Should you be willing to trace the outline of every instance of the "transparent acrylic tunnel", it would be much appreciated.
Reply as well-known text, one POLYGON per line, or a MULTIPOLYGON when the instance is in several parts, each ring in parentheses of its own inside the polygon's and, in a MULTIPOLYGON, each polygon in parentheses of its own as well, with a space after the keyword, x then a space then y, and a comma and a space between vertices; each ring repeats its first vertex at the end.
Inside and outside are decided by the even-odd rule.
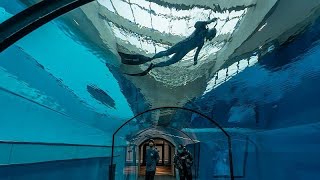
MULTIPOLYGON (((194 156, 193 180, 231 180, 235 179, 252 180, 320 180, 320 97, 320 0, 314 0, 203 0, 30 0, 0 0, 0 180, 144 180, 146 142, 152 137, 161 156, 155 180, 176 180, 172 158, 179 144, 184 144, 194 156), (198 64, 194 65, 195 48, 180 61, 167 67, 153 69, 145 77, 129 77, 126 73, 139 72, 147 68, 149 63, 136 66, 123 64, 120 54, 139 55, 150 57, 173 46, 177 43, 188 38, 195 29, 194 24, 198 21, 208 21, 216 16, 218 24, 209 24, 208 28, 217 27, 216 38, 205 42, 199 54, 198 64)), ((153 62, 167 61, 170 57, 163 57, 153 62)))
MULTIPOLYGON (((224 130, 217 122, 205 115, 192 109, 175 107, 160 107, 162 108, 151 109, 137 115, 122 125, 114 134, 114 145, 113 164, 116 164, 115 171, 115 179, 136 179, 142 176, 140 164, 142 161, 141 145, 150 139, 163 139, 169 142, 174 148, 181 144, 186 145, 187 149, 194 155, 194 165, 192 168, 194 179, 205 179, 209 178, 228 179, 240 178, 244 176, 246 163, 248 163, 248 158, 248 154, 252 155, 255 151, 255 144, 251 141, 240 134, 233 134, 233 136, 224 130), (161 118, 161 122, 154 121, 156 117, 161 118), (120 154, 126 154, 125 158, 120 154), (162 119, 167 119, 166 122, 162 119)), ((172 174, 175 174, 174 168, 172 168, 172 174)))

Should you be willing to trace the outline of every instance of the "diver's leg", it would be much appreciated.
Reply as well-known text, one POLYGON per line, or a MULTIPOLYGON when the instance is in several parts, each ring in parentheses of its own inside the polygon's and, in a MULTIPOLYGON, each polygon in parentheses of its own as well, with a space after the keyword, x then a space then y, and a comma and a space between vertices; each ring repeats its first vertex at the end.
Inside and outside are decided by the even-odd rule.
POLYGON ((187 169, 186 178, 188 180, 192 180, 192 169, 190 168, 187 169))
POLYGON ((176 53, 170 49, 167 50, 163 51, 162 51, 154 55, 151 59, 155 59, 160 58, 166 56, 168 56, 174 53, 176 53))
POLYGON ((153 68, 156 67, 163 67, 168 66, 177 62, 183 58, 188 52, 186 51, 181 51, 183 52, 179 52, 174 55, 167 61, 162 62, 155 64, 153 68))
POLYGON ((149 67, 144 71, 143 72, 130 74, 126 73, 125 74, 132 76, 144 76, 148 74, 153 68, 158 67, 163 67, 168 66, 177 62, 183 58, 188 52, 189 51, 184 51, 177 53, 173 56, 168 61, 162 62, 155 64, 151 63, 149 67))
POLYGON ((183 48, 181 43, 179 44, 178 42, 177 44, 168 49, 164 51, 162 51, 154 55, 151 59, 161 58, 162 57, 171 55, 175 53, 179 52, 179 50, 183 48))

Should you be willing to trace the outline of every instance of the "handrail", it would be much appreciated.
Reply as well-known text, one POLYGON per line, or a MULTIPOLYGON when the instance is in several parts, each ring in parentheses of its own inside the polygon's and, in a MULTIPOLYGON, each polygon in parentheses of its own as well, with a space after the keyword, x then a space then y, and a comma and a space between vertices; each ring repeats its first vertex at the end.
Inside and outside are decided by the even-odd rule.
POLYGON ((97 147, 104 148, 110 148, 113 146, 98 145, 82 144, 66 143, 57 143, 41 142, 30 142, 16 141, 4 140, 0 140, 0 144, 18 144, 35 145, 39 145, 56 146, 68 146, 85 147, 95 147, 99 148, 97 147))
POLYGON ((104 158, 105 159, 111 158, 107 156, 96 156, 98 157, 94 157, 80 158, 64 159, 56 160, 52 160, 37 162, 20 163, 4 164, 0 164, 1 169, 2 168, 4 167, 15 166, 24 166, 29 165, 40 164, 56 162, 74 161, 81 160, 98 159, 104 158))

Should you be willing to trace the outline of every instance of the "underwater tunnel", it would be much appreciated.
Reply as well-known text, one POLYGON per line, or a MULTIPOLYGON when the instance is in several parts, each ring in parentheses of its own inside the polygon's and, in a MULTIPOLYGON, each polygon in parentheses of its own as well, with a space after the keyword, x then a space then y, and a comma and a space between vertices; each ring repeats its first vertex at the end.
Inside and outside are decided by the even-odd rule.
POLYGON ((320 0, 310 0, 147 0, 0 0, 0 180, 142 180, 147 176, 149 143, 151 138, 159 156, 156 163, 155 180, 177 180, 181 174, 177 169, 175 158, 181 143, 194 158, 190 170, 194 180, 233 180, 237 179, 254 180, 307 180, 320 178, 320 95, 320 0))

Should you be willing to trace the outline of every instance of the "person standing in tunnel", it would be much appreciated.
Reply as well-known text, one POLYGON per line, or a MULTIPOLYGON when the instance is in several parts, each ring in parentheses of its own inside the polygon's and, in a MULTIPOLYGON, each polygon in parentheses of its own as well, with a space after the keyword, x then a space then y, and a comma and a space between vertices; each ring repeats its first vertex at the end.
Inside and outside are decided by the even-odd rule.
POLYGON ((151 63, 148 69, 140 73, 132 74, 125 73, 125 74, 133 76, 143 76, 147 74, 148 72, 154 68, 159 67, 163 67, 168 66, 177 62, 180 60, 193 49, 197 48, 196 52, 194 56, 194 65, 196 65, 198 61, 198 58, 200 51, 204 45, 205 40, 210 41, 216 36, 217 32, 216 28, 215 27, 209 30, 210 29, 206 26, 212 23, 217 21, 217 18, 213 18, 212 20, 206 21, 197 21, 194 26, 195 28, 194 32, 188 37, 185 39, 179 42, 170 48, 164 51, 162 51, 154 55, 153 57, 149 58, 148 57, 142 58, 138 58, 133 61, 134 60, 128 60, 124 58, 122 59, 122 63, 124 64, 135 65, 143 64, 152 60, 155 59, 174 54, 168 61, 156 63, 156 64, 151 63))
POLYGON ((180 180, 192 180, 192 171, 193 159, 192 155, 186 148, 186 147, 180 144, 178 147, 177 153, 175 154, 174 159, 174 164, 176 169, 178 169, 180 180))
POLYGON ((152 139, 150 139, 148 143, 149 143, 149 147, 146 151, 145 160, 146 158, 146 176, 145 180, 154 180, 155 172, 156 174, 156 165, 160 158, 158 152, 154 146, 154 140, 152 139))

